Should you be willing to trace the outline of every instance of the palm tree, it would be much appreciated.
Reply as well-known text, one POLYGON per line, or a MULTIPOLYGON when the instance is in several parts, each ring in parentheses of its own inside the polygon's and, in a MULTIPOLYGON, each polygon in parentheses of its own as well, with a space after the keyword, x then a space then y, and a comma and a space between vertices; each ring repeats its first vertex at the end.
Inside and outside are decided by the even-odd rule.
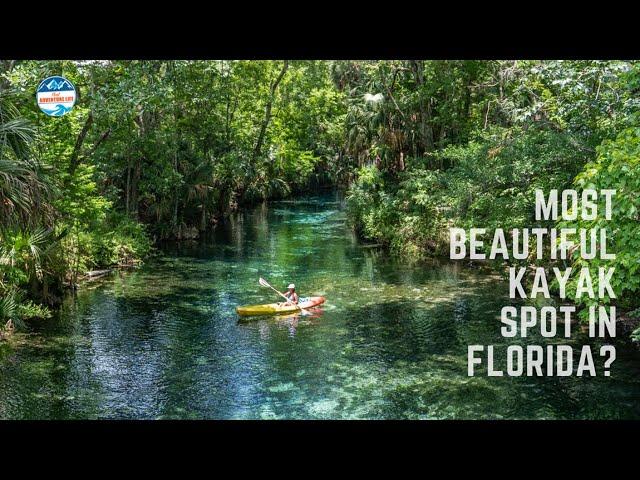
POLYGON ((47 201, 51 188, 44 168, 32 155, 31 146, 35 136, 35 131, 32 125, 24 118, 20 116, 16 108, 10 103, 6 92, 0 92, 0 226, 30 226, 47 217, 50 212, 47 201))
POLYGON ((51 221, 52 209, 48 201, 52 190, 51 184, 42 165, 33 156, 32 146, 35 136, 34 128, 18 111, 11 103, 6 91, 0 91, 0 321, 4 322, 8 320, 19 321, 17 311, 24 294, 19 288, 30 285, 33 292, 43 290, 43 298, 47 296, 47 282, 45 278, 51 257, 52 247, 60 237, 53 238, 50 229, 44 226, 51 221))
POLYGON ((5 292, 0 297, 0 340, 2 340, 9 334, 10 334, 16 324, 20 327, 22 327, 23 323, 17 315, 18 305, 16 298, 17 289, 12 289, 12 290, 5 292))

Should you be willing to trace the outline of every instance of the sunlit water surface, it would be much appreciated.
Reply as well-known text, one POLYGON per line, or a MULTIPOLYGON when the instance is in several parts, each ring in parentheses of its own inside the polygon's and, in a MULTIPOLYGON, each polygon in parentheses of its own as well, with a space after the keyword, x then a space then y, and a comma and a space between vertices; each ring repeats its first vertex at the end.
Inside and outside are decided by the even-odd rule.
MULTIPOLYGON (((495 344, 502 365, 507 341, 500 336, 499 308, 509 303, 507 285, 496 276, 443 261, 411 265, 390 259, 381 249, 359 245, 347 225, 339 197, 333 194, 264 205, 233 218, 204 242, 165 246, 160 256, 134 272, 122 273, 83 286, 75 298, 69 298, 60 314, 0 348, 0 418, 278 419, 283 418, 341 419, 346 418, 389 419, 610 418, 640 418, 640 354, 628 341, 619 342, 611 377, 588 377, 503 378, 467 375, 467 344, 495 344), (328 302, 311 316, 269 317, 238 322, 235 305, 278 301, 273 293, 257 284, 261 275, 282 291, 289 282, 295 282, 301 295, 325 295, 328 302)), ((576 346, 591 341, 579 332, 568 342, 576 346)), ((537 336, 516 342, 545 343, 537 336)))

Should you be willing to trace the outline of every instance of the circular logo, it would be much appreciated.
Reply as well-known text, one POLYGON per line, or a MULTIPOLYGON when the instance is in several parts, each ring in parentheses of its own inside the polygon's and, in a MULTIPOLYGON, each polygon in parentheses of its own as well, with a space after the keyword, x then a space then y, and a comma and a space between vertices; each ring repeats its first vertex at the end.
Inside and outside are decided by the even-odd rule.
POLYGON ((77 96, 75 86, 66 78, 59 76, 52 76, 43 80, 39 85, 37 91, 37 103, 42 112, 50 116, 59 117, 64 115, 72 109, 76 101, 77 96))

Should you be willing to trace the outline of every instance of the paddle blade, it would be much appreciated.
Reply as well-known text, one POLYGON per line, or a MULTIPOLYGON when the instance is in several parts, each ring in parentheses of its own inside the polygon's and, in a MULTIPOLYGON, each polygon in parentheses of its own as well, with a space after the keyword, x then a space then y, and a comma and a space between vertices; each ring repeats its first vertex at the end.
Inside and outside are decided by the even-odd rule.
POLYGON ((262 286, 267 287, 271 287, 264 279, 260 277, 259 280, 259 284, 262 286))

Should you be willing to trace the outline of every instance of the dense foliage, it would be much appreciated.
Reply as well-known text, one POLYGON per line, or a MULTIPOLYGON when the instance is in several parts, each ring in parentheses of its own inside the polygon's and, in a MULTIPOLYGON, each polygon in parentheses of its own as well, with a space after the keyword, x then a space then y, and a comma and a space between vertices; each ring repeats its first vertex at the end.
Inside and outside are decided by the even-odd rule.
MULTIPOLYGON (((447 226, 487 228, 490 237, 494 228, 520 228, 535 225, 535 189, 615 188, 613 221, 573 222, 573 228, 608 227, 616 272, 614 285, 622 307, 630 311, 639 308, 640 277, 638 273, 640 258, 638 221, 640 178, 638 141, 639 69, 638 63, 589 61, 403 62, 355 62, 342 67, 345 89, 350 92, 347 119, 360 118, 360 122, 348 123, 347 147, 362 166, 348 193, 350 215, 363 237, 385 244, 410 260, 448 251, 447 226), (365 102, 355 100, 365 94, 365 102)), ((576 250, 573 258, 576 268, 588 264, 597 270, 599 262, 581 260, 576 250)))
POLYGON ((88 270, 136 263, 146 256, 155 240, 195 238, 244 203, 287 195, 309 185, 336 181, 335 159, 341 154, 346 108, 342 94, 334 87, 326 62, 249 61, 4 61, 0 63, 0 291, 0 322, 43 314, 30 301, 52 306, 60 302, 65 285, 73 287, 88 270), (43 78, 58 74, 69 78, 79 90, 79 100, 71 112, 60 118, 45 117, 34 103, 34 89, 43 78))
POLYGON ((356 230, 366 239, 389 246, 394 252, 410 260, 447 252, 448 226, 521 227, 532 225, 535 188, 618 188, 612 232, 616 251, 617 287, 629 310, 637 308, 639 249, 632 247, 638 242, 639 134, 637 127, 639 68, 635 62, 601 61, 0 61, 0 321, 47 315, 42 306, 58 304, 65 286, 74 286, 87 271, 117 265, 133 265, 145 257, 157 240, 195 238, 247 203, 291 195, 312 185, 348 184, 348 210, 356 230), (34 101, 34 89, 41 79, 59 73, 74 82, 80 93, 76 107, 62 118, 49 118, 40 113, 34 101))

